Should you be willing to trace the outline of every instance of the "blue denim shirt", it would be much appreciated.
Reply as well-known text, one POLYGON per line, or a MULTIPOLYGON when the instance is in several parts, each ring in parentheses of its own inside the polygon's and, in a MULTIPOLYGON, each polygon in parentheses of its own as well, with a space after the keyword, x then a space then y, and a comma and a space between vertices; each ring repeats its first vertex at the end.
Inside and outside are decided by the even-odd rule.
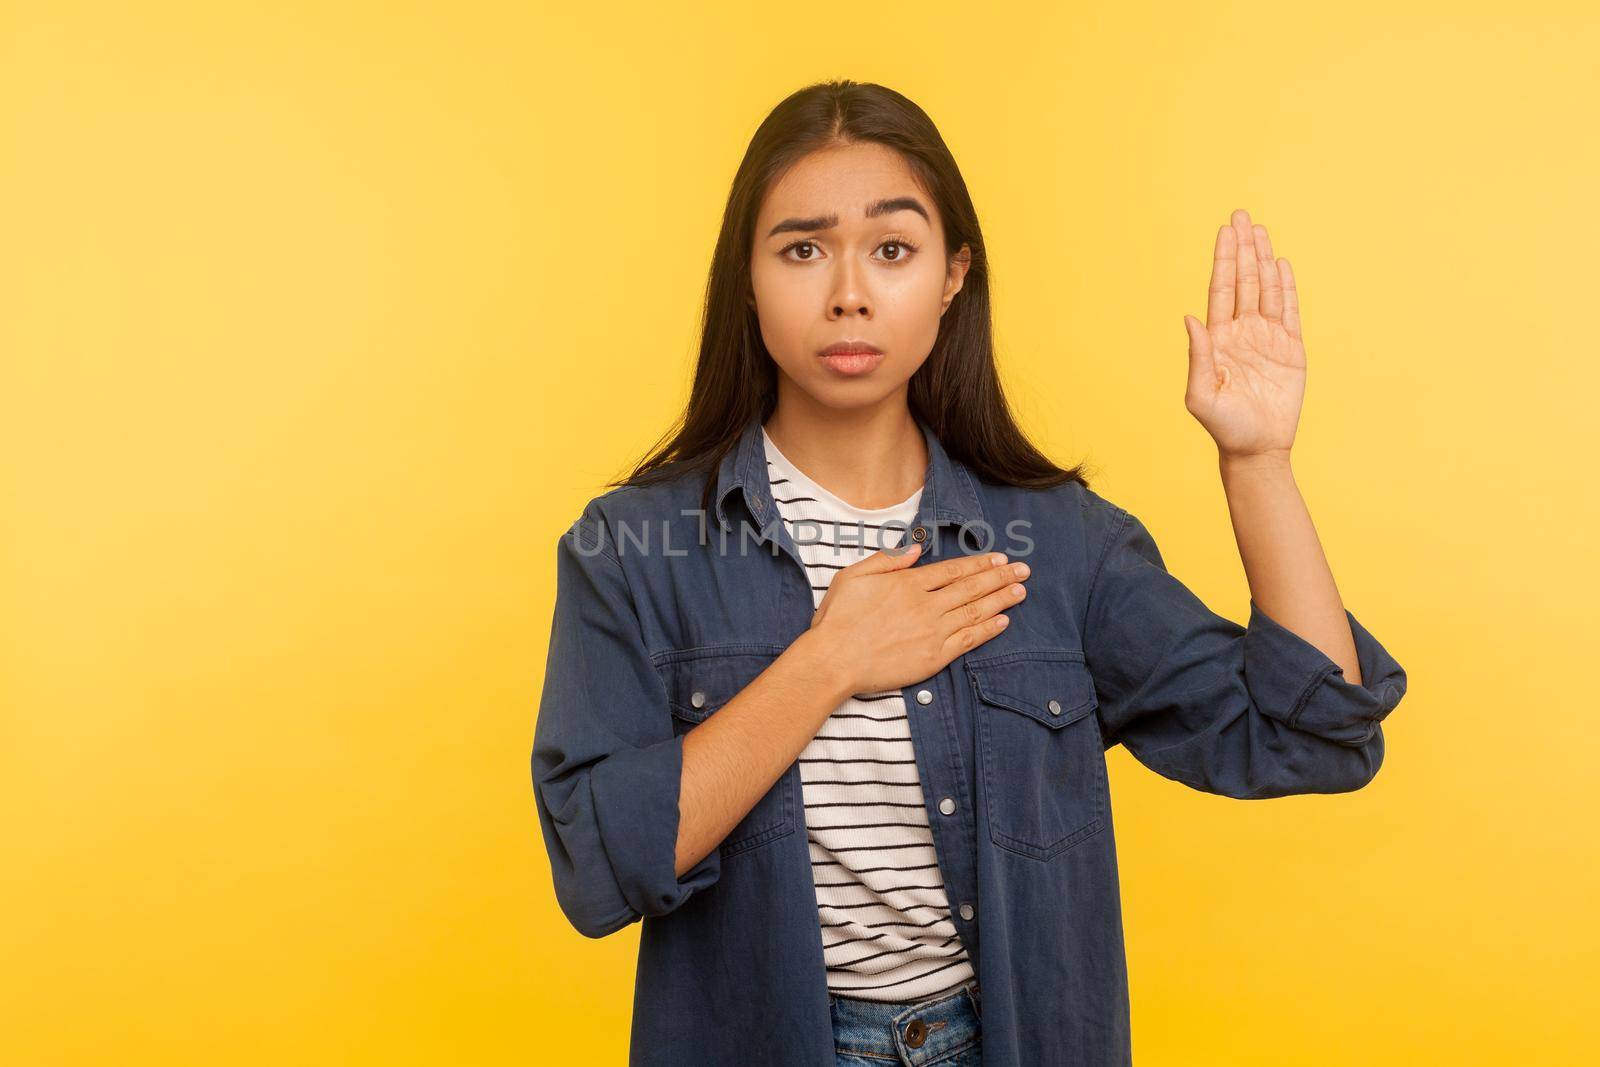
MULTIPOLYGON (((1030 562, 1029 593, 1000 635, 903 690, 928 816, 952 913, 981 987, 984 1064, 1130 1064, 1129 999, 1105 750, 1120 743, 1147 768, 1199 790, 1243 799, 1356 790, 1375 777, 1385 750, 1380 724, 1406 691, 1403 668, 1349 613, 1363 684, 1351 684, 1331 658, 1251 605, 1247 626, 1219 617, 1167 570, 1149 532, 1137 518, 1075 482, 1037 491, 987 482, 950 455, 922 421, 930 462, 911 537, 924 543, 917 566, 990 549, 1030 562)), ((835 1062, 828 989, 797 762, 791 766, 724 840, 681 878, 674 875, 683 736, 750 684, 812 621, 811 582, 771 496, 758 418, 720 464, 712 513, 700 512, 700 477, 614 489, 592 500, 557 545, 557 601, 531 760, 536 806, 560 907, 577 931, 597 939, 642 919, 629 1062, 653 1065, 812 1067, 835 1062)))

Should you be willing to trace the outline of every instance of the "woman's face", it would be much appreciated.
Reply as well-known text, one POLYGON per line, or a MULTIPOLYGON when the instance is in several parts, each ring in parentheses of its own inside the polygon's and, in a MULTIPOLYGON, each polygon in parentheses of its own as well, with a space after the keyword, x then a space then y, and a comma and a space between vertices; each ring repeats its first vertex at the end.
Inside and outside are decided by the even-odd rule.
POLYGON ((944 234, 936 209, 898 152, 873 142, 819 150, 802 159, 771 187, 756 219, 751 268, 753 295, 763 338, 783 377, 826 407, 855 407, 876 403, 902 389, 932 350, 942 315, 961 287, 970 257, 966 245, 947 263, 944 234), (843 344, 856 353, 827 354, 829 347, 843 344))

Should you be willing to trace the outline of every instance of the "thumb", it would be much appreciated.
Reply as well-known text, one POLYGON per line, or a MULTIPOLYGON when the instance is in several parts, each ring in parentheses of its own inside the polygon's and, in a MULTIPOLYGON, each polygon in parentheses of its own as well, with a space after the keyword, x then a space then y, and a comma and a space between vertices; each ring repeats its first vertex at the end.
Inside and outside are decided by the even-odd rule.
POLYGON ((1211 342, 1208 330, 1199 320, 1190 315, 1184 315, 1184 322, 1189 340, 1189 379, 1191 386, 1202 387, 1202 395, 1215 390, 1214 377, 1216 373, 1211 342))
POLYGON ((903 569, 910 566, 920 556, 921 542, 912 542, 908 548, 883 548, 864 558, 850 568, 858 573, 879 573, 903 569))

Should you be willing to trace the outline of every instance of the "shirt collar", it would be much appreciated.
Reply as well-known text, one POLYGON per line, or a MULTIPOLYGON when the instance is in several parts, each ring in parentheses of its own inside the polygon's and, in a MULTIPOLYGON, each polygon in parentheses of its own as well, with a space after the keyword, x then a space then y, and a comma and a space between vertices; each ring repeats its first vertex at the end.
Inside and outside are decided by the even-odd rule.
MULTIPOLYGON (((713 500, 717 522, 724 531, 731 531, 732 523, 725 509, 725 500, 734 489, 742 489, 746 506, 758 525, 765 526, 776 511, 767 470, 761 416, 757 413, 747 422, 735 446, 725 454, 719 467, 713 500)), ((923 434, 929 459, 917 521, 931 525, 946 521, 960 526, 983 521, 983 514, 970 472, 965 465, 949 456, 939 439, 922 419, 912 415, 923 434)))

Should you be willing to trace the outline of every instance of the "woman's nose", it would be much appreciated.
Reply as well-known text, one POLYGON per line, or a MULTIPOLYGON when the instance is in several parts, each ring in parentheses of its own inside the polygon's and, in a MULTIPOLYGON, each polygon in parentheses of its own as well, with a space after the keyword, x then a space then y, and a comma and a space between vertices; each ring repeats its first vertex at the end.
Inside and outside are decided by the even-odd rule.
POLYGON ((871 317, 871 302, 865 289, 859 268, 846 262, 836 273, 834 290, 832 295, 831 314, 836 317, 849 313, 867 317, 871 317))

